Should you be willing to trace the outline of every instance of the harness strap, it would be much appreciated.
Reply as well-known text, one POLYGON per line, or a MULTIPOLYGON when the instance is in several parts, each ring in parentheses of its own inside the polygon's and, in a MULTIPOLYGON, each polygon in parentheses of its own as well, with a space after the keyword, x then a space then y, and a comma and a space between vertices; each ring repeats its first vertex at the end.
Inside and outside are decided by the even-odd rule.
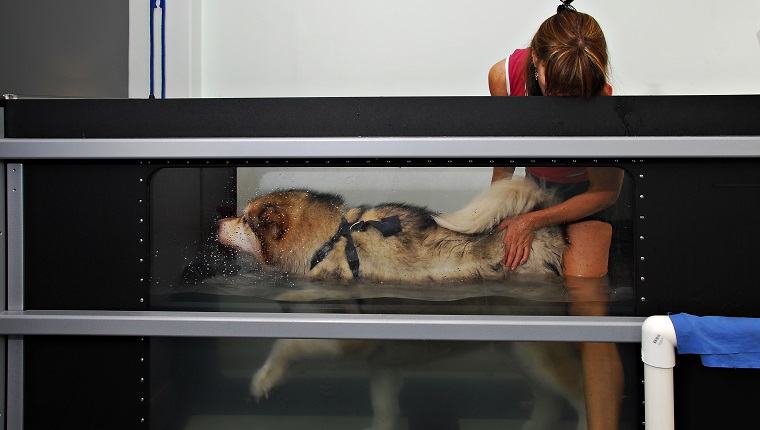
POLYGON ((345 251, 347 262, 355 278, 360 277, 359 267, 360 265, 357 251, 351 235, 352 232, 364 232, 368 227, 372 227, 380 231, 383 237, 388 237, 396 234, 402 231, 402 228, 399 216, 395 215, 394 216, 383 218, 379 221, 374 220, 360 221, 350 224, 345 218, 341 218, 341 222, 336 233, 316 252, 311 261, 310 270, 323 261, 334 247, 334 246, 342 237, 346 237, 345 251))

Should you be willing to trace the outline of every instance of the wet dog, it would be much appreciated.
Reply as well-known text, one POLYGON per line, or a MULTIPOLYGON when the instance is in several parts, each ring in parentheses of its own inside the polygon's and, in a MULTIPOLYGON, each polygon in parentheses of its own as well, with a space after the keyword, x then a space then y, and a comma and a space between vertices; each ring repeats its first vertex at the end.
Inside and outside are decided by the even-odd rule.
POLYGON ((502 280, 514 274, 560 274, 565 242, 559 227, 544 227, 536 232, 529 259, 514 272, 501 265, 503 233, 493 231, 500 221, 551 203, 551 196, 528 180, 511 180, 495 183, 458 212, 438 215, 422 207, 395 203, 344 209, 342 198, 336 195, 302 190, 276 192, 249 202, 241 217, 222 220, 218 233, 219 241, 250 255, 264 268, 312 278, 350 280, 358 277, 379 281, 430 282, 431 288, 438 282, 461 280, 502 280))
MULTIPOLYGON (((559 227, 545 227, 537 230, 528 261, 512 272, 501 263, 503 233, 496 230, 500 220, 553 204, 552 196, 531 181, 523 180, 508 180, 495 183, 458 211, 446 214, 437 214, 419 206, 397 203, 345 208, 341 196, 304 190, 279 191, 251 201, 241 217, 222 219, 218 232, 219 241, 249 255, 265 270, 279 271, 308 278, 346 282, 359 278, 377 281, 392 281, 427 284, 433 289, 437 283, 453 281, 505 280, 521 274, 554 277, 561 276, 562 256, 566 244, 559 227)), ((401 383, 397 357, 403 356, 405 362, 431 359, 439 354, 468 349, 469 342, 432 342, 422 353, 416 341, 394 341, 309 339, 281 339, 276 341, 266 361, 251 380, 251 393, 258 399, 264 397, 285 378, 289 366, 298 360, 323 358, 356 357, 367 358, 371 368, 371 396, 374 413, 372 430, 390 430, 397 427, 399 418, 398 399, 401 383)), ((586 427, 581 369, 575 348, 568 343, 511 343, 508 348, 532 383, 537 402, 526 428, 545 429, 552 428, 557 409, 556 396, 567 399, 579 414, 579 430, 586 427)))

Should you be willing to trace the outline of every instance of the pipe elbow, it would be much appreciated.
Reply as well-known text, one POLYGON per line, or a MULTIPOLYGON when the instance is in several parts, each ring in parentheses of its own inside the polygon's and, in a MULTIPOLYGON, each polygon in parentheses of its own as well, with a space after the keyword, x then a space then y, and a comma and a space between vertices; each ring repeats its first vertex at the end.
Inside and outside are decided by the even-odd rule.
POLYGON ((659 368, 673 368, 675 365, 675 358, 677 343, 676 333, 673 324, 668 316, 651 316, 645 320, 642 326, 642 338, 641 359, 647 365, 659 368))

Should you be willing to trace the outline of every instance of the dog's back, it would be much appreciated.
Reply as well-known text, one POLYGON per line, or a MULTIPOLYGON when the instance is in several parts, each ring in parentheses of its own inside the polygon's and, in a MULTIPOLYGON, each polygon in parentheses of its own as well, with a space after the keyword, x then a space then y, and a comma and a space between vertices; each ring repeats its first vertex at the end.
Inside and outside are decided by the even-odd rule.
MULTIPOLYGON (((375 221, 397 216, 401 224, 401 231, 386 237, 379 229, 369 228, 351 234, 351 240, 356 249, 360 276, 368 279, 409 282, 479 280, 493 280, 504 279, 511 273, 500 263, 503 253, 502 234, 494 230, 502 219, 530 211, 539 205, 548 205, 551 197, 530 181, 515 180, 498 182, 476 197, 465 208, 450 214, 437 215, 427 209, 407 204, 387 204, 371 207, 359 207, 348 210, 344 216, 350 224, 363 221, 375 221)), ((561 269, 561 258, 565 243, 558 227, 540 229, 536 234, 530 259, 513 273, 547 274, 558 275, 561 269)), ((345 257, 348 237, 337 241, 328 258, 309 271, 309 276, 323 278, 349 278, 353 276, 345 257)))

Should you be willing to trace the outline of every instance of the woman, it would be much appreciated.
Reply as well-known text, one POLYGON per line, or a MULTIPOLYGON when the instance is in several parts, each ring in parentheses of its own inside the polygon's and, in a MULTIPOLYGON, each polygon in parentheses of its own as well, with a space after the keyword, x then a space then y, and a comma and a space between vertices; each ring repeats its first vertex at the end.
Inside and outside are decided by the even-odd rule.
MULTIPOLYGON (((601 316, 607 314, 607 284, 608 258, 613 230, 604 213, 617 200, 623 181, 622 169, 599 167, 578 168, 574 167, 526 168, 526 176, 558 191, 562 202, 554 206, 504 220, 499 227, 500 232, 505 230, 503 263, 512 270, 527 261, 535 231, 544 225, 566 224, 569 246, 564 255, 563 271, 566 287, 571 299, 570 310, 571 315, 601 316)), ((528 48, 515 50, 513 54, 493 66, 489 73, 490 95, 499 96, 545 95, 550 96, 600 96, 612 94, 612 89, 607 83, 608 57, 606 42, 600 26, 593 17, 577 11, 564 0, 556 14, 542 23, 528 48)), ((609 343, 583 343, 579 345, 584 372, 589 430, 608 430, 618 428, 623 384, 622 367, 616 345, 609 343)), ((496 167, 491 181, 511 178, 514 167, 496 167)))

